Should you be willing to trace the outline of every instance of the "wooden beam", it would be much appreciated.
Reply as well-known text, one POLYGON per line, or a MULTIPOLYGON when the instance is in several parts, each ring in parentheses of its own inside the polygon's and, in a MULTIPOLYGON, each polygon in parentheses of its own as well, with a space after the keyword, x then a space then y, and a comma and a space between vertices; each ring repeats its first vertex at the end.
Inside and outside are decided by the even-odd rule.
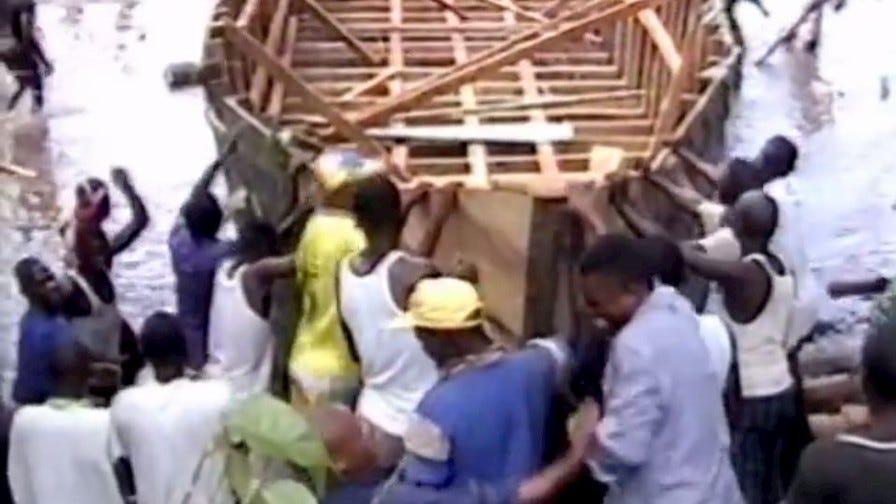
MULTIPOLYGON (((299 26, 299 17, 294 15, 288 19, 286 34, 283 45, 283 51, 281 59, 281 63, 288 68, 291 64, 299 26)), ((268 105, 267 114, 278 121, 283 111, 285 96, 285 88, 282 81, 275 79, 270 100, 268 105)))
POLYGON ((380 58, 376 56, 367 49, 362 42, 352 35, 344 25, 317 2, 317 0, 298 0, 304 3, 325 27, 328 28, 341 38, 355 54, 368 65, 375 65, 380 62, 380 58))
POLYGON ((397 73, 397 69, 393 68, 385 68, 372 78, 360 84, 343 94, 337 99, 340 101, 348 101, 367 93, 377 88, 386 84, 386 81, 393 77, 397 73))
MULTIPOLYGON (((395 112, 406 110, 419 104, 439 94, 452 92, 464 83, 492 73, 498 69, 528 56, 536 51, 559 41, 578 36, 593 29, 599 24, 616 21, 659 3, 665 0, 633 0, 632 2, 616 6, 582 17, 579 8, 532 31, 528 31, 514 38, 507 44, 499 44, 495 50, 486 51, 475 58, 471 58, 469 64, 460 64, 437 75, 406 91, 391 100, 361 112, 357 118, 358 124, 369 125, 382 120, 395 112)), ((587 2, 586 6, 593 10, 593 2, 587 2)), ((597 5, 604 2, 597 0, 597 5)))
MULTIPOLYGON (((270 53, 277 53, 283 37, 283 32, 289 5, 289 0, 278 0, 277 6, 269 26, 269 31, 265 43, 266 50, 270 53)), ((255 70, 252 79, 249 92, 249 100, 251 104, 256 112, 261 112, 263 108, 263 103, 265 92, 268 86, 269 77, 268 73, 264 67, 259 65, 255 70)))
POLYGON ((328 103, 293 71, 271 55, 255 40, 231 21, 226 24, 226 35, 245 56, 266 67, 274 79, 281 80, 289 91, 298 95, 311 109, 327 118, 336 130, 347 138, 357 143, 360 148, 368 152, 384 153, 382 146, 368 137, 358 125, 350 121, 339 111, 328 103))
POLYGON ((262 0, 247 0, 242 9, 236 23, 238 27, 245 29, 249 27, 259 9, 262 0))

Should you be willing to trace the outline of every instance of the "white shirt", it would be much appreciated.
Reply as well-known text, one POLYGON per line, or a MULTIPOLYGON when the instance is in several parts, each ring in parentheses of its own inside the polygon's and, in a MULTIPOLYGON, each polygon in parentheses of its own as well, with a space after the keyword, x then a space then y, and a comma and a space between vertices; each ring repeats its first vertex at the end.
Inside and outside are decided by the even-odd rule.
POLYGON ((205 369, 206 376, 224 379, 231 383, 235 394, 242 397, 267 390, 270 384, 274 349, 274 339, 269 323, 252 310, 245 295, 242 278, 246 266, 241 266, 231 274, 232 262, 227 261, 218 268, 210 310, 208 335, 209 341, 209 359, 205 369))
POLYGON ((16 412, 11 426, 8 468, 9 480, 15 502, 21 504, 121 504, 122 500, 113 471, 113 464, 116 453, 110 432, 109 411, 70 401, 52 400, 45 404, 23 407, 16 412))
POLYGON ((389 272, 393 264, 403 256, 402 252, 393 251, 384 258, 371 273, 363 276, 355 275, 349 267, 349 260, 344 260, 340 268, 339 281, 340 309, 345 322, 349 329, 361 362, 363 385, 357 404, 357 412, 379 428, 396 437, 404 437, 410 417, 423 396, 438 380, 437 368, 431 358, 426 354, 412 328, 394 327, 394 322, 402 313, 392 296, 389 284, 389 272))
POLYGON ((699 333, 707 348, 713 369, 719 384, 719 389, 723 390, 726 384, 727 378, 732 360, 732 349, 731 342, 728 330, 720 317, 712 314, 701 314, 698 316, 699 328, 699 333))
POLYGON ((792 181, 788 176, 769 181, 762 190, 776 202, 778 209, 778 225, 770 241, 769 248, 784 263, 785 267, 793 273, 796 286, 796 299, 786 341, 789 346, 810 332, 818 320, 823 292, 810 268, 809 260, 802 231, 803 220, 801 216, 802 202, 792 181))
POLYGON ((215 439, 223 429, 223 417, 232 398, 231 386, 220 380, 193 380, 181 378, 164 384, 154 382, 126 389, 116 396, 111 407, 112 430, 122 451, 130 461, 133 470, 138 504, 180 504, 192 489, 190 504, 232 504, 223 474, 223 459, 211 450, 215 439), (192 478, 201 461, 203 466, 195 487, 192 478))

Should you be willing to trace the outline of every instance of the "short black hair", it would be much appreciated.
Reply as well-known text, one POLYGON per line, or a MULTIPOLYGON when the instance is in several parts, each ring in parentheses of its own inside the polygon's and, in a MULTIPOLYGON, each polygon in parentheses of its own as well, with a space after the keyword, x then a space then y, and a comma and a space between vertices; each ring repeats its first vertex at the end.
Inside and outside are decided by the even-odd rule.
POLYGON ((771 239, 778 227, 779 211, 776 201, 761 190, 750 190, 739 198, 738 205, 741 211, 739 213, 740 227, 745 235, 760 238, 767 241, 771 239))
POLYGON ((402 209, 400 193, 397 187, 386 174, 376 174, 358 181, 352 209, 359 224, 363 229, 379 231, 400 228, 402 219, 402 209))
POLYGON ((185 363, 188 357, 186 341, 181 324, 173 314, 163 311, 158 311, 149 316, 144 322, 140 332, 140 342, 143 355, 149 363, 185 363))
POLYGON ((650 283, 649 282, 654 273, 654 265, 644 250, 644 244, 632 237, 617 233, 611 233, 600 236, 585 252, 580 263, 580 272, 584 275, 599 273, 607 274, 625 281, 650 283))
POLYGON ((237 253, 245 261, 250 262, 274 255, 277 249, 278 239, 277 233, 273 226, 269 223, 257 220, 251 220, 240 227, 239 234, 236 244, 237 253))
POLYGON ((644 252, 651 270, 652 276, 658 279, 664 284, 674 287, 679 287, 685 280, 685 271, 686 267, 684 258, 679 247, 674 241, 660 237, 653 236, 640 239, 641 248, 644 252))
POLYGON ((13 269, 14 275, 19 284, 20 288, 24 291, 31 287, 34 280, 34 273, 35 269, 44 265, 42 261, 33 256, 28 256, 16 262, 13 269))
POLYGON ((886 404, 896 405, 896 320, 888 318, 874 324, 864 343, 862 351, 862 365, 864 369, 864 386, 870 398, 886 404))
POLYGON ((740 195, 749 190, 761 186, 760 179, 759 169, 756 164, 749 160, 739 157, 735 157, 728 162, 726 169, 718 184, 718 198, 721 203, 729 206, 735 203, 740 195))
POLYGON ((217 199, 207 191, 203 191, 191 196, 181 210, 187 228, 194 239, 207 238, 214 238, 220 229, 223 218, 223 213, 217 199))
POLYGON ((798 150, 794 143, 783 135, 776 135, 767 140, 760 151, 759 160, 762 170, 766 172, 766 177, 775 178, 785 176, 791 173, 795 168, 798 155, 798 150))

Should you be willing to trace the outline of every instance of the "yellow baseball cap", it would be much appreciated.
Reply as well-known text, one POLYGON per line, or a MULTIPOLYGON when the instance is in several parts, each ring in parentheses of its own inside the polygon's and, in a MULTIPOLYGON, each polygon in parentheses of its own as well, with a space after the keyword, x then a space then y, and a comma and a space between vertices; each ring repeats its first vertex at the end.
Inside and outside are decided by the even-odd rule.
POLYGON ((417 283, 408 301, 408 311, 394 321, 393 327, 420 328, 439 330, 455 330, 471 328, 482 324, 483 320, 481 311, 482 305, 479 294, 474 286, 467 281, 451 277, 438 277, 440 278, 424 279, 417 283))
POLYGON ((371 175, 384 169, 384 164, 382 160, 363 156, 355 150, 347 149, 326 149, 316 158, 313 164, 313 172, 317 180, 327 192, 334 191, 350 180, 356 180, 371 175))

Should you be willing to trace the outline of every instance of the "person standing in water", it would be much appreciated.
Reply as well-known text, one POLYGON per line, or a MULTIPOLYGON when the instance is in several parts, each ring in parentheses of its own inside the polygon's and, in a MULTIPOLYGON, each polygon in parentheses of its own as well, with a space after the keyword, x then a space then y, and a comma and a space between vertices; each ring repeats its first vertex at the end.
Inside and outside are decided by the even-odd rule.
POLYGON ((75 339, 68 321, 61 314, 62 289, 58 280, 46 265, 34 257, 27 257, 17 262, 13 270, 21 291, 28 303, 28 310, 22 318, 19 327, 20 331, 18 343, 18 370, 13 389, 13 400, 19 404, 41 404, 56 392, 56 385, 52 371, 52 363, 57 347, 75 339))
POLYGON ((223 212, 216 198, 210 191, 211 184, 225 162, 236 150, 237 143, 233 141, 226 147, 222 156, 208 167, 192 189, 189 197, 180 209, 180 215, 168 238, 168 246, 176 279, 177 313, 187 338, 189 356, 188 365, 193 370, 201 370, 207 361, 208 343, 208 324, 215 274, 220 262, 232 254, 234 245, 231 241, 218 239, 218 235, 223 219, 223 212))
POLYGON ((34 111, 42 110, 44 103, 44 80, 45 76, 53 73, 54 67, 46 56, 42 46, 36 35, 36 16, 35 3, 31 1, 22 2, 16 1, 19 5, 12 6, 10 17, 10 25, 12 34, 16 44, 12 52, 7 58, 6 63, 16 78, 18 87, 11 97, 7 105, 7 110, 12 110, 17 104, 21 97, 27 89, 31 89, 33 94, 33 107, 34 111))
POLYGON ((760 190, 744 193, 731 210, 731 225, 743 249, 743 259, 735 261, 715 259, 690 247, 682 247, 687 265, 699 274, 719 284, 723 298, 723 317, 734 336, 739 400, 730 420, 734 434, 733 461, 748 504, 777 504, 786 492, 786 475, 793 470, 785 466, 784 449, 786 441, 792 434, 799 419, 799 407, 795 381, 788 363, 786 342, 788 326, 795 301, 795 281, 780 260, 769 251, 769 243, 777 225, 778 212, 775 202, 760 190))

